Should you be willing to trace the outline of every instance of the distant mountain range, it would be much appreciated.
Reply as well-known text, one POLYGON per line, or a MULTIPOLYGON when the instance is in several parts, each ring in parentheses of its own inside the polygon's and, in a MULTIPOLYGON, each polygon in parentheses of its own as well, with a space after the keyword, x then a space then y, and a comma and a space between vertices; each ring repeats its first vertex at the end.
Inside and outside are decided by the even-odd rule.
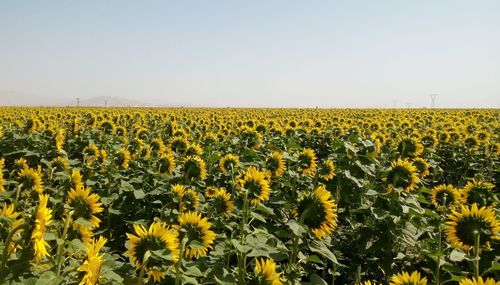
MULTIPOLYGON (((0 106, 55 106, 59 107, 68 106, 77 106, 77 99, 70 101, 64 98, 48 98, 32 94, 13 92, 0 92, 0 106)), ((119 97, 107 96, 100 96, 87 99, 79 99, 79 106, 96 107, 143 107, 154 106, 149 104, 136 100, 119 97)))

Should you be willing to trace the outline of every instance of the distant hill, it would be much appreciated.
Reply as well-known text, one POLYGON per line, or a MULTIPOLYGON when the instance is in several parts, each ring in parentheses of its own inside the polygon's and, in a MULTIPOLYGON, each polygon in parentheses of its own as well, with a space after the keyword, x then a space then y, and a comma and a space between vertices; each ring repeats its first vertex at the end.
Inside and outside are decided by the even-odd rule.
MULTIPOLYGON (((10 92, 0 91, 0 106, 55 106, 59 107, 64 106, 76 106, 77 104, 76 97, 73 101, 66 98, 49 98, 33 94, 14 92, 10 92)), ((100 96, 87 99, 80 99, 79 106, 94 107, 144 107, 151 106, 153 105, 136 100, 118 97, 108 96, 100 96)))
MULTIPOLYGON (((80 106, 93 107, 146 107, 151 105, 135 100, 118 97, 106 96, 98 96, 100 97, 89 98, 91 99, 80 100, 80 106)), ((75 104, 76 102, 72 103, 75 104)))

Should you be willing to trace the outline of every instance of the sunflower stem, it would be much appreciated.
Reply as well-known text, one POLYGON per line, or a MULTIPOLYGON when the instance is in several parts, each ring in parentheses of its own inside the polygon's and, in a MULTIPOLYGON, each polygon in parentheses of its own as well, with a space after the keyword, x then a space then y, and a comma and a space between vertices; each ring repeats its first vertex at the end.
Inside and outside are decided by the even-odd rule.
POLYGON ((147 264, 149 260, 150 253, 148 250, 144 255, 141 265, 141 268, 139 273, 139 277, 137 283, 137 285, 143 285, 144 283, 144 275, 147 265, 147 264))
POLYGON ((438 253, 436 262, 435 275, 436 281, 436 285, 440 285, 440 261, 442 253, 442 236, 441 219, 439 219, 438 228, 438 253))
POLYGON ((56 256, 57 256, 56 263, 57 272, 57 276, 61 275, 60 274, 62 262, 63 249, 65 242, 66 237, 71 219, 72 212, 68 212, 66 216, 63 232, 61 237, 62 243, 58 244, 56 256))
POLYGON ((2 256, 2 258, 0 262, 0 270, 1 272, 4 268, 8 258, 9 254, 9 247, 12 240, 17 231, 27 228, 27 225, 22 224, 12 229, 9 233, 5 242, 3 251, 2 256))
POLYGON ((476 279, 478 279, 480 275, 479 274, 479 264, 480 256, 479 258, 480 242, 480 232, 477 230, 475 230, 474 233, 474 249, 473 247, 474 255, 473 263, 474 269, 474 275, 476 279))
MULTIPOLYGON (((241 246, 243 246, 245 242, 246 237, 245 230, 245 224, 247 223, 248 217, 248 193, 249 192, 245 191, 243 203, 243 217, 240 226, 240 242, 241 246)), ((246 261, 246 254, 242 252, 241 251, 238 255, 238 284, 240 285, 244 285, 245 283, 246 261)))
POLYGON ((182 274, 180 268, 181 270, 182 261, 184 254, 185 248, 188 240, 187 236, 186 236, 182 238, 180 250, 179 259, 176 264, 175 267, 175 285, 177 285, 181 284, 181 278, 182 274))

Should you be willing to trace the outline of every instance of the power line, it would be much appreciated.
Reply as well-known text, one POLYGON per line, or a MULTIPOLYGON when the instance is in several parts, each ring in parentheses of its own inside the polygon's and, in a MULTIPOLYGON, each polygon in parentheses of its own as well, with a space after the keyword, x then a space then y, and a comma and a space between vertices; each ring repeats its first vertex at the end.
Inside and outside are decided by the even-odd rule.
POLYGON ((435 101, 438 95, 439 94, 429 94, 429 95, 431 99, 431 108, 435 108, 435 101))

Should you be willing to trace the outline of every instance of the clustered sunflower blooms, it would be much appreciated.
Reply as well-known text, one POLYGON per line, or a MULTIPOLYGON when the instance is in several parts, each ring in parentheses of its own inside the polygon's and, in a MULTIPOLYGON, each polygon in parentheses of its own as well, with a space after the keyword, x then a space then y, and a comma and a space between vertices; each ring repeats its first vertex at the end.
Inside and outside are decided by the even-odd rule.
POLYGON ((46 227, 52 222, 52 210, 47 208, 47 206, 49 195, 39 194, 39 204, 36 210, 35 221, 35 226, 32 232, 31 237, 32 242, 34 247, 35 261, 38 262, 44 257, 49 255, 47 248, 50 245, 45 241, 44 236, 46 231, 46 227))
POLYGON ((93 239, 86 245, 85 250, 87 257, 83 264, 77 268, 77 271, 85 273, 84 274, 81 280, 80 285, 90 285, 99 284, 99 279, 100 275, 101 267, 103 263, 103 255, 98 254, 104 246, 107 241, 107 239, 101 236, 97 239, 93 239))
POLYGON ((427 278, 425 277, 422 278, 420 273, 416 271, 412 272, 411 274, 407 272, 404 271, 402 272, 392 276, 391 279, 390 285, 426 285, 427 283, 427 278))
POLYGON ((282 273, 276 271, 276 264, 272 258, 261 258, 261 260, 255 259, 255 268, 256 280, 254 280, 255 284, 264 285, 283 285, 286 280, 282 277, 282 273))
POLYGON ((443 184, 437 186, 432 189, 431 196, 431 200, 433 205, 440 211, 444 211, 455 208, 455 207, 459 206, 463 203, 463 199, 458 189, 457 189, 451 185, 447 185, 443 184))
POLYGON ((466 251, 469 251, 474 248, 477 238, 479 238, 479 251, 482 248, 489 248, 492 241, 499 239, 500 229, 500 222, 497 218, 494 209, 484 206, 479 208, 477 204, 473 204, 472 206, 462 206, 459 212, 452 209, 452 213, 448 216, 448 220, 446 223, 446 234, 449 241, 454 247, 461 248, 466 251))
POLYGON ((303 173, 309 175, 314 175, 316 171, 317 165, 317 160, 316 155, 313 149, 306 148, 299 154, 298 159, 299 170, 303 173))
POLYGON ((299 198, 297 211, 298 217, 302 224, 308 226, 312 234, 316 237, 321 239, 330 235, 337 226, 337 206, 330 193, 324 186, 320 186, 313 191, 313 192, 299 198))
POLYGON ((410 192, 416 188, 419 181, 417 170, 413 164, 410 161, 398 159, 397 161, 391 163, 391 167, 388 173, 386 178, 388 183, 387 190, 388 192, 392 192, 398 188, 405 192, 410 192))
MULTIPOLYGON (((154 221, 147 230, 143 225, 135 225, 133 226, 135 234, 126 233, 127 239, 126 246, 127 250, 125 254, 129 257, 130 261, 135 264, 136 268, 140 269, 143 263, 145 255, 147 251, 164 250, 170 254, 172 262, 171 264, 166 264, 164 265, 170 266, 178 261, 180 253, 180 246, 178 236, 178 232, 174 229, 169 228, 166 224, 158 221, 154 221)), ((154 282, 159 282, 165 277, 165 270, 162 268, 163 264, 157 260, 152 259, 147 261, 147 267, 145 271, 147 274, 149 279, 153 278, 154 282)), ((144 276, 140 276, 141 279, 144 276)))
POLYGON ((257 205, 259 202, 263 202, 269 200, 269 194, 270 190, 269 183, 264 172, 259 171, 256 167, 252 166, 245 171, 242 179, 239 179, 239 183, 242 190, 246 192, 250 201, 253 205, 257 205))
POLYGON ((187 238, 187 244, 185 250, 185 257, 192 258, 206 255, 209 249, 211 249, 215 239, 216 235, 211 229, 211 224, 206 217, 202 217, 201 213, 195 212, 188 212, 180 214, 178 218, 179 224, 180 229, 184 230, 187 238), (195 247, 189 244, 194 241, 198 241, 199 245, 195 247))

